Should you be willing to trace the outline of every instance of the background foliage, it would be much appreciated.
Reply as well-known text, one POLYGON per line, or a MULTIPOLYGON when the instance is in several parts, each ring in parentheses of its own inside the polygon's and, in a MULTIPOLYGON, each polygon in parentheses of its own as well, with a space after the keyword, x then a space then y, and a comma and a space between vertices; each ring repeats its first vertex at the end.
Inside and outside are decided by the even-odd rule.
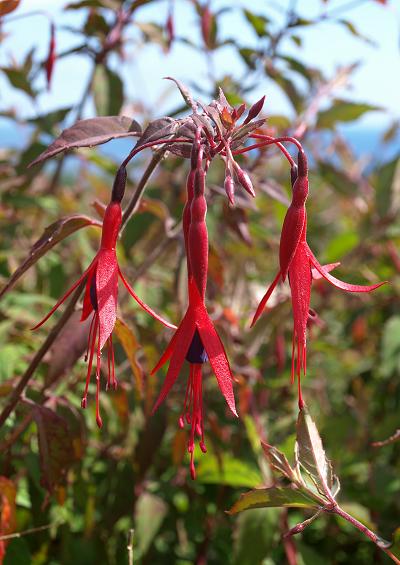
MULTIPOLYGON (((262 453, 259 438, 275 445, 292 458, 297 412, 295 387, 290 386, 291 315, 288 287, 280 287, 268 311, 252 331, 248 322, 269 281, 275 276, 281 223, 287 207, 290 187, 287 165, 275 149, 267 149, 243 160, 257 191, 255 201, 239 194, 236 208, 229 207, 223 192, 223 163, 213 163, 208 178, 210 253, 208 305, 228 352, 237 381, 235 391, 242 420, 234 422, 217 390, 215 379, 205 379, 207 455, 197 454, 197 481, 191 481, 187 469, 185 432, 177 426, 185 383, 183 375, 164 406, 151 418, 150 412, 163 376, 148 376, 171 333, 145 314, 121 291, 121 318, 116 331, 119 390, 102 395, 104 428, 99 432, 95 424, 94 401, 82 412, 80 402, 86 368, 82 360, 89 328, 74 314, 37 369, 16 408, 1 429, 0 492, 0 534, 37 528, 37 532, 9 541, 3 564, 128 564, 128 532, 134 527, 134 562, 145 564, 253 564, 387 563, 391 561, 348 524, 326 514, 295 538, 281 538, 288 528, 306 517, 303 510, 258 509, 231 517, 225 513, 245 490, 277 480, 262 453)), ((333 77, 302 62, 302 35, 320 25, 321 19, 305 20, 293 9, 276 19, 274 9, 265 17, 255 8, 241 10, 242 24, 253 30, 257 48, 242 43, 240 32, 222 33, 226 11, 192 0, 194 36, 175 37, 171 25, 180 9, 180 2, 166 9, 166 26, 135 18, 153 0, 87 0, 67 4, 66 11, 81 10, 85 18, 75 47, 64 52, 56 49, 57 59, 78 55, 91 63, 92 72, 83 96, 71 107, 31 114, 21 149, 2 148, 0 155, 0 280, 4 286, 48 225, 72 214, 79 215, 72 224, 59 224, 59 240, 77 231, 39 258, 14 286, 6 289, 0 303, 0 401, 5 407, 13 389, 51 329, 49 323, 33 334, 30 329, 89 263, 98 245, 98 227, 82 227, 102 214, 98 202, 107 203, 114 174, 132 143, 115 141, 111 152, 87 148, 34 169, 26 167, 64 127, 88 115, 129 115, 144 126, 151 117, 159 117, 157 106, 150 117, 146 108, 124 98, 125 78, 117 69, 127 52, 138 55, 157 44, 162 58, 179 42, 204 54, 210 71, 206 81, 193 76, 191 89, 205 101, 213 99, 221 85, 230 103, 254 102, 254 86, 277 84, 292 106, 295 119, 273 114, 267 103, 264 110, 271 133, 297 135, 312 159, 311 192, 308 204, 310 244, 322 264, 341 260, 340 275, 352 282, 390 280, 392 284, 368 296, 344 294, 320 280, 313 286, 312 306, 318 314, 310 328, 309 371, 304 384, 305 397, 342 484, 341 505, 388 539, 400 522, 400 443, 377 448, 370 444, 392 435, 399 425, 400 316, 399 311, 400 260, 399 183, 397 124, 393 123, 382 138, 380 150, 370 157, 354 151, 338 127, 374 109, 369 104, 350 102, 337 89, 350 82, 356 66, 341 67, 333 77), (220 74, 213 63, 215 54, 227 43, 244 71, 242 80, 220 74), (284 47, 288 40, 298 47, 298 57, 289 56, 284 47)), ((171 319, 178 322, 186 305, 183 245, 179 224, 184 202, 187 163, 172 155, 158 167, 135 214, 124 230, 118 250, 120 263, 140 297, 171 319)), ((45 87, 45 65, 32 48, 0 70, 16 91, 23 92, 37 108, 45 87)), ((0 2, 2 42, 12 31, 19 1, 0 2)), ((365 41, 343 11, 329 13, 329 1, 326 13, 358 41, 365 41)), ((133 190, 150 156, 148 151, 131 165, 128 192, 133 190)), ((12 107, 1 114, 17 127, 22 118, 12 107)), ((188 111, 182 107, 171 108, 170 116, 188 111)))

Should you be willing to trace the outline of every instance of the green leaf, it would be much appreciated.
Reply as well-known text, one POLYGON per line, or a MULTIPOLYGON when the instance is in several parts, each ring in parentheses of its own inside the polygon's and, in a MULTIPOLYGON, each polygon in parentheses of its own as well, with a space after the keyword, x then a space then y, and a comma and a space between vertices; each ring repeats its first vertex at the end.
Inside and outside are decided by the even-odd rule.
POLYGON ((234 541, 233 550, 233 565, 250 565, 261 564, 265 556, 270 554, 277 540, 278 535, 279 515, 279 510, 275 510, 259 508, 260 509, 253 509, 252 512, 244 512, 239 515, 235 521, 233 537, 234 541))
POLYGON ((388 213, 394 213, 398 212, 399 206, 399 196, 398 196, 400 180, 400 160, 398 154, 396 157, 374 171, 376 194, 376 207, 378 212, 381 217, 385 217, 388 213))
POLYGON ((286 62, 291 70, 298 73, 302 76, 307 80, 310 85, 316 76, 321 74, 319 72, 304 64, 299 60, 293 57, 287 56, 280 56, 280 58, 286 62))
POLYGON ((12 539, 7 547, 6 554, 4 560, 4 565, 31 565, 32 560, 28 544, 26 540, 22 538, 17 539, 12 539))
POLYGON ((239 53, 242 58, 246 64, 250 69, 255 70, 256 68, 257 63, 258 55, 257 51, 251 48, 241 48, 240 50, 239 48, 239 53))
POLYGON ((87 216, 78 214, 62 218, 46 228, 42 236, 32 247, 27 257, 20 266, 14 273, 7 283, 0 292, 0 298, 15 285, 19 278, 47 252, 58 243, 76 231, 87 226, 94 226, 101 227, 101 222, 87 216))
POLYGON ((23 371, 25 367, 24 358, 30 350, 25 345, 16 343, 12 344, 10 343, 0 347, 0 381, 6 380, 15 376, 15 374, 23 371))
POLYGON ((297 430, 295 450, 298 462, 303 469, 309 474, 318 490, 321 495, 326 496, 327 489, 332 489, 334 482, 334 478, 331 463, 326 457, 322 442, 317 428, 306 407, 300 410, 297 422, 297 430))
POLYGON ((368 104, 357 103, 338 99, 337 98, 329 109, 319 112, 317 118, 317 127, 332 129, 337 122, 350 122, 356 120, 364 114, 371 111, 379 111, 383 110, 379 107, 368 104))
POLYGON ((352 35, 364 41, 370 45, 376 46, 378 44, 371 39, 364 35, 355 27, 354 23, 348 20, 340 19, 342 20, 338 20, 338 24, 339 23, 345 27, 352 35))
POLYGON ((159 530, 167 512, 167 506, 161 498, 155 495, 145 492, 139 498, 136 507, 135 526, 135 547, 134 552, 136 560, 146 554, 154 538, 159 530))
POLYGON ((270 20, 262 15, 257 15, 250 11, 244 8, 244 14, 247 20, 251 25, 258 36, 259 37, 263 37, 269 35, 267 29, 267 25, 270 20))
POLYGON ((29 120, 28 119, 28 123, 32 123, 38 125, 42 133, 54 134, 54 127, 64 120, 67 115, 70 111, 72 107, 67 107, 60 109, 56 110, 47 114, 43 114, 29 120))
POLYGON ((31 98, 35 98, 35 93, 27 76, 23 69, 2 67, 0 69, 6 76, 12 86, 17 89, 21 90, 31 97, 31 98))
POLYGON ((265 488, 255 489, 241 495, 240 499, 235 503, 228 513, 235 514, 246 510, 255 508, 276 507, 311 508, 318 508, 318 503, 313 501, 300 490, 288 487, 273 487, 265 488))
POLYGON ((334 262, 338 257, 342 257, 348 253, 358 245, 359 241, 359 236, 356 232, 352 231, 348 231, 339 234, 329 242, 324 252, 324 258, 328 264, 329 263, 334 262))
POLYGON ((388 377, 400 369, 400 316, 392 316, 385 324, 383 331, 381 350, 381 358, 382 360, 380 370, 384 377, 388 377))
POLYGON ((262 483, 262 478, 257 468, 254 467, 245 462, 234 458, 228 455, 223 455, 221 460, 211 453, 205 457, 201 457, 196 467, 196 475, 198 482, 210 484, 223 484, 234 487, 253 487, 262 483))
POLYGON ((318 167, 319 173, 325 182, 329 184, 339 193, 345 195, 355 194, 358 189, 358 185, 350 178, 346 172, 336 167, 330 163, 326 162, 319 162, 318 167))
POLYGON ((121 109, 124 100, 123 83, 119 76, 108 68, 102 65, 98 65, 95 72, 93 83, 93 89, 95 105, 97 113, 100 116, 118 115, 121 109))

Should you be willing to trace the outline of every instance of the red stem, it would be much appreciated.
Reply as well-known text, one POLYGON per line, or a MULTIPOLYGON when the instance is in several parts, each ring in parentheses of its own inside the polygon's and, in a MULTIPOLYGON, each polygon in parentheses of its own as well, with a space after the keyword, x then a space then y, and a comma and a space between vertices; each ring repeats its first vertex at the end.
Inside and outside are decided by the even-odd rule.
POLYGON ((367 536, 374 544, 382 550, 398 565, 400 565, 400 560, 394 555, 390 551, 382 545, 382 539, 378 536, 367 527, 352 516, 346 512, 335 503, 335 506, 328 511, 332 512, 340 516, 351 524, 361 532, 367 536))
POLYGON ((163 144, 170 144, 179 142, 182 143, 193 143, 186 138, 175 138, 173 139, 163 139, 150 142, 144 144, 139 147, 132 150, 122 163, 120 167, 126 167, 127 165, 134 156, 144 149, 152 147, 163 144))

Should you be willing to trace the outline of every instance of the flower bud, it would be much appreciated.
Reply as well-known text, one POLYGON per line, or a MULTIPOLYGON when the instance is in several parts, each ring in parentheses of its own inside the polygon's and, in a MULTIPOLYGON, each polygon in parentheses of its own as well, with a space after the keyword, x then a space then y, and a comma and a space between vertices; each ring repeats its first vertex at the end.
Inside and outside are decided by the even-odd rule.
POLYGON ((224 188, 225 190, 230 203, 233 206, 235 204, 234 195, 235 189, 235 185, 232 177, 229 173, 225 178, 224 184, 224 188))
POLYGON ((127 178, 127 172, 125 167, 121 166, 118 170, 113 184, 112 192, 111 201, 120 203, 122 200, 124 195, 127 178))
POLYGON ((235 170, 238 179, 243 188, 253 197, 255 197, 255 192, 253 187, 252 182, 247 172, 241 169, 239 165, 235 162, 235 170))
POLYGON ((308 164, 306 155, 304 151, 300 150, 298 153, 298 176, 301 177, 306 177, 308 174, 308 164))
POLYGON ((265 98, 265 96, 264 96, 254 104, 250 109, 247 116, 242 125, 244 125, 248 123, 258 115, 261 111, 264 104, 265 98))

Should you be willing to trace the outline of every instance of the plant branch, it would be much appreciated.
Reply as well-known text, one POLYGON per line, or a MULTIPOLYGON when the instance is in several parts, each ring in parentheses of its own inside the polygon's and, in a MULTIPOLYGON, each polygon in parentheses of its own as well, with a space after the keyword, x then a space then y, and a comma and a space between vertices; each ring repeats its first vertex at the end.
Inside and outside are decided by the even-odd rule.
POLYGON ((133 553, 134 533, 134 529, 130 529, 129 531, 128 538, 128 543, 127 547, 128 553, 128 563, 129 565, 133 565, 134 561, 133 559, 134 557, 133 553))
POLYGON ((33 528, 28 529, 21 532, 17 532, 1 536, 0 537, 0 541, 4 541, 12 539, 19 538, 25 535, 36 533, 42 531, 47 530, 53 527, 57 527, 62 524, 60 523, 62 522, 55 522, 53 523, 44 525, 33 528))
POLYGON ((144 172, 128 205, 124 211, 122 219, 121 230, 122 230, 124 226, 137 209, 140 200, 145 190, 148 181, 151 175, 155 169, 162 159, 166 150, 163 148, 155 153, 152 158, 149 164, 144 172))
POLYGON ((336 503, 334 506, 329 507, 327 506, 323 508, 324 512, 333 513, 341 517, 351 524, 370 539, 378 548, 382 550, 398 565, 400 565, 400 560, 390 552, 390 551, 385 545, 384 540, 383 540, 366 526, 345 511, 336 503))

